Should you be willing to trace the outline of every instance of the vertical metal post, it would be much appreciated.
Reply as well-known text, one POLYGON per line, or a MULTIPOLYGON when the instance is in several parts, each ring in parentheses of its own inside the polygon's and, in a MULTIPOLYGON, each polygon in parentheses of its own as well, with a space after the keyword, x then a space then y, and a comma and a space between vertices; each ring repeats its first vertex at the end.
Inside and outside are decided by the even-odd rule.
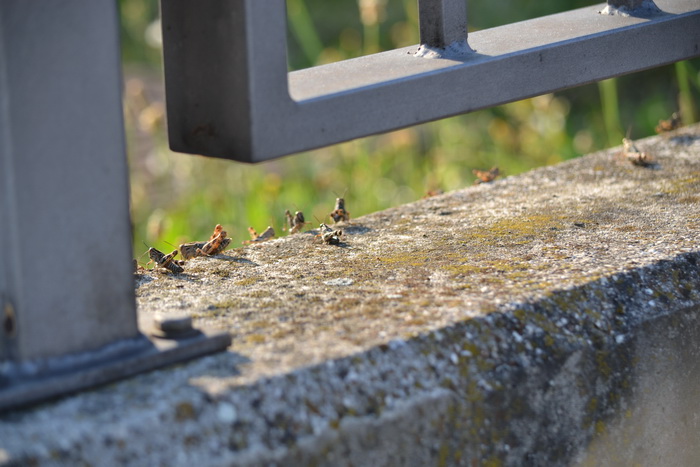
POLYGON ((418 0, 420 29, 420 38, 421 44, 436 48, 444 48, 454 43, 467 42, 467 4, 466 0, 418 0))
POLYGON ((635 10, 641 8, 657 8, 653 0, 607 0, 607 4, 614 7, 619 8, 624 7, 630 10, 635 10))
POLYGON ((161 0, 161 12, 163 27, 163 55, 165 68, 166 106, 168 110, 168 132, 171 149, 183 151, 192 146, 207 147, 206 154, 238 154, 241 160, 263 146, 276 143, 275 138, 268 138, 269 130, 278 116, 291 114, 296 107, 289 95, 288 88, 286 38, 286 3, 282 0, 161 0), (241 138, 228 138, 230 134, 238 129, 249 129, 250 133, 241 138), (260 102, 270 103, 264 109, 252 106, 260 102))
MULTIPOLYGON (((118 19, 115 2, 111 0, 81 0, 30 2, 18 0, 1 0, 0 5, 0 226, 3 250, 0 260, 0 292, 5 310, 14 309, 12 333, 0 333, 2 356, 17 360, 34 359, 89 350, 121 338, 138 335, 131 265, 131 242, 128 181, 122 118, 118 19)), ((11 318, 4 316, 6 328, 11 318)))
POLYGON ((80 0, 46 1, 0 0, 0 246, 0 411, 111 380, 176 361, 226 348, 231 338, 227 335, 212 339, 194 330, 190 338, 168 343, 140 334, 136 315, 132 263, 128 176, 122 116, 118 16, 115 0, 80 0))
POLYGON ((607 5, 600 13, 612 15, 619 14, 625 16, 633 15, 636 16, 651 16, 662 13, 653 0, 607 0, 607 5))

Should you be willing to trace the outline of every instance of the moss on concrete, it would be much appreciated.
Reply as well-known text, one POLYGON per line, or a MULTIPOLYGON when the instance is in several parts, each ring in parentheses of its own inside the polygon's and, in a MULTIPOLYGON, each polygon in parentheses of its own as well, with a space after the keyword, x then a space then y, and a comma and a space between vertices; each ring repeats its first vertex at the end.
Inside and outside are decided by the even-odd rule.
POLYGON ((84 461, 93 447, 106 445, 157 465, 164 445, 188 448, 177 452, 185 459, 204 453, 216 464, 333 464, 352 451, 354 463, 398 464, 404 454, 432 465, 568 464, 589 440, 612 435, 617 413, 634 421, 640 413, 631 404, 638 384, 637 368, 644 364, 636 334, 648 323, 672 316, 668 329, 692 329, 693 313, 686 311, 700 303, 700 218, 697 201, 700 184, 700 127, 677 131, 676 136, 639 142, 660 164, 654 169, 635 167, 616 156, 616 148, 559 165, 433 197, 337 225, 344 230, 341 245, 325 245, 310 234, 294 235, 188 262, 182 275, 145 271, 135 275, 140 317, 145 320, 156 312, 191 312, 197 324, 224 328, 234 335, 230 353, 148 375, 69 400, 70 411, 59 404, 38 415, 21 415, 13 431, 0 419, 0 460, 5 448, 12 459, 30 459, 12 442, 29 436, 47 453, 58 445, 45 440, 46 420, 81 419, 76 428, 89 442, 75 441, 81 449, 59 449, 60 460, 84 461), (146 426, 152 433, 148 454, 127 444, 117 449, 125 431, 136 434, 146 426), (103 407, 127 407, 128 419, 122 427, 103 407))

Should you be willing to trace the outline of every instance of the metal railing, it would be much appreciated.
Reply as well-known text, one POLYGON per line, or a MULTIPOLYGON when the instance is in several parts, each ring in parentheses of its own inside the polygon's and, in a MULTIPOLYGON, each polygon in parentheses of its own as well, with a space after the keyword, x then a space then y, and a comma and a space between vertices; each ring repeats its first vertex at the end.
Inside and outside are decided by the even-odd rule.
MULTIPOLYGON (((227 334, 209 334, 189 329, 187 319, 161 323, 160 333, 140 326, 136 316, 132 267, 127 175, 121 106, 117 13, 113 0, 24 1, 0 0, 0 246, 0 411, 226 347, 231 340, 227 334)), ((607 78, 700 55, 700 5, 697 0, 659 0, 659 11, 650 0, 621 0, 478 32, 467 36, 465 0, 419 0, 421 45, 288 73, 286 55, 286 16, 284 0, 162 0, 167 105, 170 143, 174 150, 249 161, 259 161, 607 78)))
POLYGON ((165 79, 170 143, 172 150, 254 162, 471 111, 616 76, 697 56, 700 39, 699 0, 661 0, 657 9, 651 0, 619 0, 482 31, 466 35, 466 0, 418 0, 422 44, 287 73, 285 0, 210 0, 196 3, 186 0, 161 0, 163 18, 165 79))

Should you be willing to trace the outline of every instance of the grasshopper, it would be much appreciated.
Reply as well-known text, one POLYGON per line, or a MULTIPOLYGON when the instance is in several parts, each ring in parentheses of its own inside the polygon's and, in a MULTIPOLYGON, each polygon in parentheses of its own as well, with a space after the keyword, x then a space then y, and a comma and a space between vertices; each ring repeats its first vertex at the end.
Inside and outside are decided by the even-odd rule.
POLYGON ((251 240, 245 241, 241 243, 245 244, 259 243, 270 239, 274 237, 275 233, 274 229, 269 225, 263 233, 259 234, 251 227, 247 228, 251 237, 251 240))
POLYGON ((291 235, 300 231, 306 223, 303 213, 300 211, 296 211, 294 216, 292 216, 289 210, 285 210, 285 215, 288 226, 288 230, 291 235))
POLYGON ((175 260, 174 258, 178 253, 177 249, 167 255, 153 247, 150 247, 148 252, 151 262, 154 262, 157 267, 165 269, 175 274, 184 272, 183 265, 185 261, 175 260))
POLYGON ((221 225, 217 224, 208 242, 193 242, 181 244, 179 248, 181 254, 184 259, 189 259, 200 256, 210 256, 218 254, 225 250, 232 240, 227 237, 227 232, 223 230, 221 225))
POLYGON ((681 127, 682 123, 681 117, 679 112, 674 112, 669 120, 660 120, 658 124, 655 128, 656 133, 660 134, 667 132, 672 131, 681 127))
POLYGON ((336 223, 340 221, 350 221, 350 214, 345 208, 345 200, 341 197, 336 198, 335 208, 329 215, 333 220, 336 223))
POLYGON ((627 138, 623 138, 623 149, 622 154, 628 161, 634 165, 644 167, 649 167, 657 164, 653 157, 649 154, 645 152, 640 151, 636 146, 633 141, 627 138))
POLYGON ((340 236, 342 236, 342 230, 334 230, 324 223, 320 223, 319 229, 320 231, 319 235, 320 235, 322 240, 325 244, 334 245, 338 245, 340 242, 340 236))
POLYGON ((188 260, 196 257, 201 256, 198 252, 205 246, 207 242, 191 242, 187 243, 179 245, 179 250, 184 260, 188 260))
POLYGON ((487 171, 477 170, 479 169, 473 169, 472 172, 477 178, 475 181, 475 184, 485 183, 489 183, 496 179, 500 175, 500 171, 498 167, 493 167, 487 171))

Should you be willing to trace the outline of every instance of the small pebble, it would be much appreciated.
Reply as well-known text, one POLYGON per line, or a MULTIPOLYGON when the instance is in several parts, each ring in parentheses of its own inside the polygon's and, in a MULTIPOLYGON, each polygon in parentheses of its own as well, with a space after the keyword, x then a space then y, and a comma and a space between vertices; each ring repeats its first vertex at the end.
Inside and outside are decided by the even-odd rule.
POLYGON ((219 404, 217 411, 217 417, 221 423, 230 424, 236 420, 237 414, 235 407, 231 403, 223 402, 219 404))
POLYGON ((332 279, 324 282, 325 285, 336 286, 348 286, 353 284, 354 282, 355 281, 349 278, 338 278, 336 279, 332 279))

